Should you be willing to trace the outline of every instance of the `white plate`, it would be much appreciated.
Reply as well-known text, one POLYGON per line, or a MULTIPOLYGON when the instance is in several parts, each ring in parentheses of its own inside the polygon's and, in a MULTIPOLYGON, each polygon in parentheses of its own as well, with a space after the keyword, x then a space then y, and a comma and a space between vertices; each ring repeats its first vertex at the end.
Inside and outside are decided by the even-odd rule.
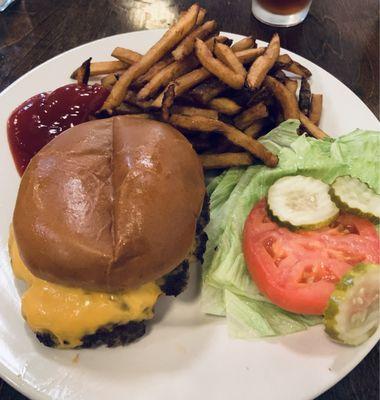
MULTIPOLYGON (((191 287, 176 300, 162 299, 150 331, 143 339, 124 348, 71 351, 53 350, 40 345, 24 323, 20 313, 20 288, 13 278, 7 252, 8 228, 10 224, 19 181, 8 147, 6 136, 6 120, 11 111, 24 100, 39 92, 51 90, 70 82, 69 75, 83 60, 91 56, 96 60, 108 59, 111 50, 116 46, 124 46, 144 53, 160 36, 163 32, 156 30, 117 35, 90 43, 61 54, 31 71, 7 88, 0 96, 0 124, 2 131, 0 142, 0 187, 2 191, 0 202, 0 375, 21 392, 34 399, 139 399, 183 399, 206 398, 225 399, 238 398, 242 400, 255 398, 269 400, 273 399, 292 400, 313 398, 333 385, 356 366, 376 343, 378 337, 373 337, 360 347, 350 348, 336 345, 327 338, 320 326, 304 332, 271 340, 244 341, 229 339, 224 319, 201 315, 200 311, 197 280, 194 273, 191 287), (78 362, 72 361, 78 353, 78 362)), ((357 128, 378 129, 378 121, 361 100, 330 74, 303 58, 292 54, 293 58, 313 70, 312 91, 324 93, 324 112, 322 127, 337 136, 357 128)), ((238 35, 228 35, 239 40, 238 35)))

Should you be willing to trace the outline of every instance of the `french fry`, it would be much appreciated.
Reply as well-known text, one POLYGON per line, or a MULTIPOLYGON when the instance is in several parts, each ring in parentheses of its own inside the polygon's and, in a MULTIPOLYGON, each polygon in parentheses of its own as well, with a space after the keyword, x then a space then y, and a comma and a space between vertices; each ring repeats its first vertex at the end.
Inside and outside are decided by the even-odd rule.
POLYGON ((221 43, 216 43, 214 49, 214 53, 216 57, 233 71, 237 74, 242 76, 244 80, 245 79, 247 72, 242 64, 239 60, 236 55, 231 49, 231 48, 221 43))
POLYGON ((277 60, 275 64, 275 68, 278 69, 283 69, 286 67, 290 66, 293 62, 293 61, 289 55, 287 54, 281 54, 283 55, 279 55, 277 60))
POLYGON ((237 129, 227 124, 222 123, 223 125, 223 133, 225 137, 230 140, 234 144, 243 148, 255 156, 263 161, 266 166, 270 167, 275 167, 278 163, 278 157, 265 148, 261 143, 253 139, 237 129))
POLYGON ((311 94, 310 85, 308 81, 304 78, 302 78, 301 83, 299 94, 299 103, 298 101, 300 111, 305 115, 308 117, 310 113, 312 96, 311 94))
POLYGON ((197 102, 205 105, 209 103, 213 99, 225 91, 228 87, 226 84, 220 81, 216 77, 202 83, 194 88, 189 92, 189 97, 193 100, 197 102))
POLYGON ((78 70, 76 76, 77 81, 78 85, 87 85, 90 75, 90 66, 92 57, 91 59, 91 57, 86 60, 85 60, 81 66, 78 70))
POLYGON ((136 52, 132 50, 120 47, 116 47, 110 55, 125 63, 129 65, 135 64, 141 60, 143 56, 137 52, 136 52))
POLYGON ((234 124, 238 129, 243 130, 249 127, 255 120, 267 117, 268 116, 268 112, 267 108, 263 102, 262 102, 252 106, 238 115, 234 119, 234 124))
MULTIPOLYGON (((190 89, 202 82, 211 76, 211 74, 205 68, 201 67, 190 72, 182 76, 175 80, 175 96, 177 97, 185 93, 190 89)), ((152 103, 152 107, 156 108, 160 108, 162 104, 163 96, 162 92, 152 103)))
MULTIPOLYGON (((222 35, 218 35, 214 37, 214 42, 223 43, 227 45, 229 45, 230 41, 232 40, 227 37, 222 35)), ((211 46, 210 49, 212 48, 211 46)))
POLYGON ((288 90, 295 95, 296 95, 297 90, 298 88, 298 84, 297 80, 293 79, 287 78, 285 82, 285 85, 288 90))
MULTIPOLYGON (((128 68, 128 65, 126 63, 119 61, 107 61, 103 62, 94 62, 90 64, 90 76, 94 76, 105 75, 110 73, 114 73, 128 68)), ((77 74, 80 68, 80 67, 74 71, 71 75, 72 80, 77 78, 77 74)))
POLYGON ((278 34, 274 34, 265 52, 262 56, 258 57, 251 66, 248 72, 246 81, 248 86, 251 90, 259 89, 263 82, 266 76, 269 71, 273 66, 278 58, 280 50, 280 39, 278 34))
POLYGON ((209 133, 214 132, 218 132, 222 134, 234 144, 243 148, 263 161, 267 166, 272 167, 276 166, 278 162, 278 157, 266 149, 261 143, 256 141, 234 127, 221 121, 211 119, 202 117, 192 117, 174 114, 172 114, 169 120, 170 123, 180 128, 209 133))
POLYGON ((152 119, 152 115, 147 113, 142 113, 138 114, 130 114, 127 116, 134 118, 148 119, 152 119))
POLYGON ((206 9, 201 7, 199 10, 196 22, 196 26, 200 26, 202 24, 207 13, 207 11, 206 9))
MULTIPOLYGON (((176 87, 175 92, 177 97, 185 93, 189 90, 193 88, 212 76, 212 74, 203 67, 192 71, 176 79, 176 87)), ((237 57, 242 63, 255 59, 262 50, 260 48, 256 49, 250 49, 235 53, 237 57)), ((162 103, 163 93, 162 93, 153 101, 152 106, 156 108, 160 108, 162 103)), ((214 40, 219 42, 225 37, 218 37, 214 40)), ((212 98, 216 96, 222 92, 218 91, 212 98)), ((202 105, 207 103, 202 102, 201 101, 202 105)), ((220 90, 220 85, 219 86, 218 90, 220 90)))
MULTIPOLYGON (((213 76, 210 72, 203 67, 190 72, 180 77, 175 81, 176 85, 175 91, 176 97, 180 96, 201 83, 213 76)), ((250 49, 239 52, 236 53, 237 58, 243 63, 253 59, 257 57, 258 51, 261 51, 261 47, 257 49, 250 49)), ((157 108, 161 107, 163 96, 162 92, 154 101, 152 104, 153 107, 157 108)), ((218 41, 218 37, 214 40, 218 41)))
POLYGON ((160 88, 164 87, 172 81, 178 77, 192 70, 200 63, 198 61, 195 57, 191 56, 181 61, 174 62, 170 64, 166 67, 157 73, 138 93, 137 97, 139 100, 143 100, 152 97, 160 88))
POLYGON ((105 76, 101 79, 101 85, 106 88, 110 90, 112 89, 112 87, 116 82, 119 78, 119 75, 116 73, 112 73, 105 76))
POLYGON ((241 62, 243 64, 247 64, 251 63, 266 52, 264 47, 260 47, 258 48, 254 48, 240 51, 236 52, 236 54, 238 58, 241 62))
POLYGON ((250 137, 255 138, 255 139, 260 136, 260 135, 267 124, 267 120, 263 118, 255 121, 249 126, 244 130, 244 133, 250 137))
POLYGON ((195 39, 195 53, 200 62, 206 70, 207 70, 229 86, 235 89, 240 89, 244 84, 244 78, 242 75, 238 74, 225 65, 220 61, 212 56, 212 52, 208 48, 206 44, 200 39, 195 39))
POLYGON ((190 116, 201 116, 213 119, 218 119, 218 111, 216 111, 212 109, 207 109, 195 107, 183 106, 174 105, 171 109, 172 113, 175 114, 180 114, 190 116))
POLYGON ((320 120, 322 112, 323 96, 322 94, 312 94, 311 107, 311 109, 309 117, 310 121, 317 126, 319 125, 320 120))
POLYGON ((252 48, 256 47, 256 43, 254 38, 251 36, 244 38, 237 42, 232 45, 231 48, 232 51, 236 52, 252 48))
POLYGON ((317 139, 322 139, 327 138, 330 136, 312 122, 311 121, 311 120, 302 113, 300 113, 300 120, 302 124, 302 125, 309 134, 317 139))
POLYGON ((208 106, 220 113, 227 115, 235 115, 241 111, 242 107, 234 101, 226 97, 222 97, 218 98, 215 98, 211 100, 208 104, 208 106))
POLYGON ((137 99, 137 95, 134 91, 130 90, 128 91, 127 91, 124 101, 131 104, 139 107, 145 110, 148 110, 152 108, 152 102, 150 101, 141 101, 137 99))
POLYGON ((255 104, 262 102, 267 105, 272 102, 273 96, 271 92, 264 86, 254 92, 247 88, 248 87, 243 87, 240 91, 236 91, 233 95, 233 100, 237 103, 244 108, 247 108, 255 104))
POLYGON ((143 112, 141 108, 134 105, 129 104, 122 102, 119 106, 114 109, 115 114, 118 115, 133 115, 141 113, 143 113, 143 112))
MULTIPOLYGON (((161 88, 166 86, 172 81, 197 67, 199 63, 198 59, 193 55, 191 55, 180 61, 175 61, 164 68, 155 75, 139 92, 137 96, 139 100, 143 100, 151 97, 161 88)), ((216 39, 212 38, 206 41, 206 47, 213 47, 216 39)), ((220 38, 217 40, 224 40, 224 38, 220 38)))
POLYGON ((293 93, 292 93, 281 83, 274 78, 268 75, 264 81, 265 86, 270 89, 273 94, 280 104, 282 109, 285 120, 294 118, 295 119, 299 119, 299 111, 297 102, 296 98, 293 93))
POLYGON ((270 74, 272 76, 282 83, 285 84, 286 80, 288 79, 286 75, 282 70, 278 69, 278 70, 271 71, 270 74))
POLYGON ((163 36, 156 44, 152 46, 144 56, 136 63, 131 66, 126 72, 122 74, 119 80, 115 83, 110 94, 102 106, 101 110, 109 110, 119 105, 123 100, 132 81, 146 72, 168 52, 174 48, 193 28, 197 19, 200 6, 197 4, 193 4, 187 11, 163 36))
POLYGON ((162 109, 161 108, 162 114, 162 118, 164 121, 168 121, 170 116, 170 110, 174 102, 175 94, 174 89, 175 85, 174 84, 170 84, 166 89, 163 96, 162 109))
POLYGON ((158 73, 163 69, 174 61, 172 57, 170 56, 166 56, 168 57, 165 57, 160 61, 153 65, 149 70, 134 81, 133 84, 134 87, 140 88, 143 86, 153 78, 158 73))
POLYGON ((310 70, 309 70, 305 67, 299 63, 295 61, 293 61, 291 65, 288 67, 283 68, 287 71, 291 72, 296 75, 298 75, 302 77, 307 78, 311 77, 312 74, 310 70))
POLYGON ((283 54, 278 57, 276 64, 275 62, 275 68, 278 69, 282 69, 304 78, 310 78, 312 74, 311 71, 299 63, 293 60, 292 59, 288 54, 283 54))
POLYGON ((244 152, 239 153, 231 153, 209 154, 203 154, 199 156, 204 169, 217 169, 222 168, 237 167, 248 166, 253 164, 254 160, 251 154, 244 152))
POLYGON ((172 51, 172 55, 176 61, 180 61, 192 53, 194 49, 194 43, 196 38, 203 39, 215 31, 217 27, 217 22, 213 20, 206 22, 202 25, 193 30, 189 35, 185 37, 177 47, 172 51))

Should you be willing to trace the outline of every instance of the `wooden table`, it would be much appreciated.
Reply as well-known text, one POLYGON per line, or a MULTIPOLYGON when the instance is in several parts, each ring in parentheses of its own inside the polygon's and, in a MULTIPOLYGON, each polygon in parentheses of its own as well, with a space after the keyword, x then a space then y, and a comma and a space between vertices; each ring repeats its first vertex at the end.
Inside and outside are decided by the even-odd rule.
MULTIPOLYGON (((17 2, 0 15, 0 91, 31 69, 58 54, 84 43, 118 33, 166 27, 177 17, 179 11, 189 6, 193 0, 98 0, 94 1, 82 0, 26 0, 17 2)), ((280 33, 282 46, 303 56, 316 63, 334 75, 355 92, 378 117, 379 113, 379 33, 378 0, 315 0, 308 17, 303 24, 292 28, 282 29, 272 28, 260 23, 252 17, 250 10, 250 0, 201 0, 198 2, 207 7, 210 17, 218 21, 221 30, 247 35, 252 34, 259 39, 268 40, 276 30, 280 33)), ((379 357, 378 348, 375 348, 358 367, 339 383, 323 395, 317 400, 370 400, 379 398, 379 357)), ((0 400, 18 400, 26 398, 0 380, 0 400)))

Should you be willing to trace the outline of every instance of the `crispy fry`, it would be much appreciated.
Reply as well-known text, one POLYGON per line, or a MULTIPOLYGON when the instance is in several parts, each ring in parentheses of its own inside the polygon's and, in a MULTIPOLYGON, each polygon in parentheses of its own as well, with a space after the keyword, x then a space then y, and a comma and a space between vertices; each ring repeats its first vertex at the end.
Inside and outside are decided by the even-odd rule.
POLYGON ((115 73, 112 73, 105 76, 101 79, 101 85, 106 88, 110 90, 112 89, 112 87, 116 82, 119 78, 119 74, 115 73))
POLYGON ((298 101, 300 111, 307 116, 309 116, 310 111, 311 107, 311 92, 309 82, 304 78, 302 78, 300 90, 299 95, 299 103, 298 101))
POLYGON ((279 56, 275 65, 276 70, 277 69, 282 69, 292 73, 296 75, 298 75, 304 78, 308 78, 312 75, 311 71, 299 63, 291 59, 291 57, 287 54, 283 54, 279 56))
POLYGON ((235 89, 239 89, 243 86, 244 82, 244 78, 242 75, 238 74, 225 65, 220 61, 213 57, 212 53, 203 41, 199 39, 195 39, 195 53, 200 62, 204 68, 217 77, 229 86, 235 89))
POLYGON ((136 118, 148 119, 152 119, 152 115, 147 113, 141 113, 139 114, 130 114, 127 116, 131 117, 136 118))
POLYGON ((199 4, 193 4, 187 11, 163 36, 139 61, 131 66, 120 78, 114 85, 110 94, 100 110, 108 110, 113 108, 120 104, 123 100, 129 87, 133 80, 139 77, 147 71, 169 51, 173 49, 193 28, 196 22, 199 10, 199 4))
POLYGON ((263 118, 255 121, 249 126, 244 130, 244 133, 253 138, 255 138, 259 137, 262 132, 264 128, 267 124, 267 120, 263 118))
POLYGON ((135 92, 134 92, 130 90, 128 91, 127 91, 124 101, 131 104, 139 107, 145 110, 148 110, 152 108, 152 102, 150 101, 139 101, 135 92))
POLYGON ((173 58, 170 56, 166 56, 168 57, 165 57, 160 61, 155 64, 145 73, 138 78, 133 82, 134 87, 140 88, 146 84, 148 82, 158 73, 167 66, 173 62, 173 58))
POLYGON ((222 35, 218 35, 214 37, 214 42, 223 43, 227 45, 229 44, 230 40, 228 37, 222 35))
POLYGON ((202 24, 207 13, 207 11, 206 9, 201 7, 199 10, 196 22, 196 26, 200 26, 202 24))
POLYGON ((322 94, 312 94, 311 107, 311 109, 309 117, 310 121, 317 126, 319 125, 320 120, 322 112, 323 96, 322 94))
MULTIPOLYGON (((127 69, 128 65, 127 64, 120 61, 106 61, 104 62, 94 62, 90 64, 90 76, 94 76, 103 75, 116 72, 127 69)), ((72 80, 77 78, 77 74, 80 68, 77 68, 71 75, 72 80)))
MULTIPOLYGON (((192 56, 187 57, 181 61, 175 61, 160 71, 142 88, 138 94, 138 98, 141 100, 148 98, 155 94, 159 89, 166 86, 173 80, 181 76, 195 68, 199 65, 198 59, 194 55, 190 55, 192 56)), ((216 39, 212 38, 205 42, 208 47, 213 47, 216 39)), ((224 40, 224 38, 219 38, 219 40, 224 40)))
POLYGON ((285 84, 286 80, 288 79, 286 75, 282 70, 278 69, 278 70, 271 71, 270 74, 272 76, 282 83, 285 84))
POLYGON ((129 104, 122 102, 119 106, 114 109, 116 115, 131 115, 138 114, 143 112, 141 108, 134 105, 129 104))
POLYGON ((302 77, 307 78, 311 77, 312 74, 310 70, 309 70, 305 67, 299 63, 295 61, 293 61, 291 65, 288 67, 283 68, 288 71, 294 73, 292 74, 298 75, 302 77))
POLYGON ((87 86, 90 75, 90 65, 92 57, 91 59, 91 57, 86 60, 83 63, 79 68, 77 72, 76 77, 78 85, 82 85, 83 84, 87 86))
MULTIPOLYGON (((180 77, 175 81, 176 85, 175 92, 177 97, 185 93, 189 90, 198 85, 213 75, 203 67, 192 71, 180 77)), ((240 61, 254 59, 257 55, 260 49, 250 49, 235 53, 240 61)), ((162 93, 153 101, 152 106, 156 108, 160 108, 162 103, 163 93, 162 93)))
POLYGON ((293 61, 289 55, 287 54, 282 54, 281 56, 280 54, 275 64, 275 68, 278 69, 282 69, 291 65, 293 61))
POLYGON ((272 153, 265 148, 261 143, 253 139, 237 129, 227 124, 223 124, 223 134, 233 143, 245 149, 264 162, 264 164, 270 167, 274 167, 278 164, 278 160, 277 156, 272 153))
POLYGON ((216 30, 217 26, 217 22, 213 20, 206 22, 202 25, 193 30, 189 35, 185 37, 177 47, 172 51, 172 55, 176 61, 180 61, 192 53, 194 49, 194 43, 196 38, 204 39, 205 38, 216 30))
POLYGON ((237 103, 244 108, 247 108, 255 104, 262 102, 266 104, 270 104, 273 97, 271 92, 264 85, 258 90, 254 92, 247 88, 248 87, 243 87, 240 91, 236 91, 233 95, 232 99, 237 103))
MULTIPOLYGON (((175 96, 177 97, 188 91, 190 89, 202 82, 211 76, 211 75, 205 68, 201 67, 190 72, 182 76, 175 80, 175 96)), ((159 108, 161 107, 163 98, 163 92, 152 102, 152 107, 159 108)))
POLYGON ((223 114, 230 115, 234 115, 240 112, 242 107, 234 101, 228 98, 224 97, 219 97, 221 98, 215 98, 211 100, 208 104, 208 106, 217 111, 223 114))
POLYGON ((296 95, 297 90, 298 88, 298 84, 297 80, 293 79, 287 78, 285 82, 285 85, 288 90, 295 95, 296 95))
POLYGON ((250 89, 253 90, 259 89, 264 80, 266 75, 273 66, 278 58, 280 50, 280 39, 278 34, 274 34, 264 54, 256 59, 249 69, 247 77, 247 84, 250 89))
POLYGON ((252 62, 265 53, 265 49, 264 47, 260 47, 258 48, 254 48, 240 51, 236 52, 236 54, 238 58, 241 62, 243 64, 248 64, 252 62))
POLYGON ((300 120, 302 124, 302 125, 308 133, 317 139, 322 139, 327 138, 330 136, 322 130, 317 126, 307 117, 302 113, 300 113, 300 120))
POLYGON ((162 114, 162 118, 164 121, 168 121, 170 116, 170 110, 174 102, 175 94, 174 89, 175 85, 174 84, 170 84, 166 89, 163 96, 162 109, 161 108, 162 114))
POLYGON ((226 84, 220 81, 216 78, 212 78, 212 79, 205 82, 197 86, 189 92, 190 98, 197 102, 205 105, 209 103, 213 99, 226 90, 228 87, 226 84))
POLYGON ((153 96, 159 89, 166 86, 170 82, 180 76, 190 71, 198 65, 198 60, 194 56, 190 56, 181 61, 174 62, 170 64, 155 75, 138 93, 137 97, 139 100, 143 100, 153 96))
POLYGON ((266 76, 264 83, 271 91, 280 104, 282 109, 285 120, 293 118, 295 119, 299 119, 299 111, 297 101, 295 96, 282 84, 274 78, 270 76, 266 76))
POLYGON ((231 167, 248 166, 253 164, 254 160, 250 153, 242 152, 240 153, 231 153, 209 154, 203 154, 199 156, 202 164, 203 168, 208 169, 227 168, 231 167))
POLYGON ((278 161, 278 157, 266 149, 263 145, 232 126, 224 123, 220 121, 202 117, 192 117, 174 114, 170 118, 169 122, 175 126, 180 128, 209 133, 214 132, 222 133, 226 138, 236 145, 242 147, 260 159, 268 166, 273 167, 277 165, 278 161))
POLYGON ((256 43, 254 38, 251 36, 244 38, 239 41, 235 43, 231 46, 232 51, 236 52, 256 47, 256 43))
POLYGON ((140 61, 143 56, 137 52, 136 52, 132 50, 120 47, 116 47, 110 55, 125 63, 129 65, 135 64, 136 63, 140 61))
POLYGON ((190 116, 201 116, 213 119, 218 119, 218 112, 214 110, 195 107, 183 106, 178 106, 176 105, 171 108, 171 111, 175 114, 180 114, 190 116))
POLYGON ((236 55, 231 49, 231 48, 221 43, 216 43, 214 49, 214 53, 216 57, 233 71, 237 74, 242 76, 245 79, 247 72, 242 64, 239 60, 236 55))
POLYGON ((234 119, 234 124, 238 129, 243 130, 249 127, 255 120, 267 117, 268 116, 268 112, 267 108, 263 102, 254 105, 249 108, 238 115, 234 119))

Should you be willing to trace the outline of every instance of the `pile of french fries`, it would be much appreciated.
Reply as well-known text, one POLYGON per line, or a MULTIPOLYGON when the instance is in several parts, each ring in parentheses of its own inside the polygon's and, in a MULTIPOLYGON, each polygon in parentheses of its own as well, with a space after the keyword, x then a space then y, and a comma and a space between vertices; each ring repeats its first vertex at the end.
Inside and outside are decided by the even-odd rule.
POLYGON ((311 72, 285 54, 280 54, 280 37, 275 33, 267 47, 258 47, 254 38, 248 37, 233 44, 231 40, 219 34, 216 21, 205 21, 207 11, 194 3, 144 55, 122 47, 117 47, 111 52, 116 61, 94 62, 87 60, 70 76, 81 84, 87 84, 90 77, 99 77, 101 84, 109 90, 110 94, 97 114, 98 119, 118 115, 128 115, 144 118, 152 118, 168 122, 180 130, 189 140, 199 155, 205 169, 223 168, 250 165, 260 160, 270 167, 277 166, 278 158, 256 140, 282 121, 292 118, 301 120, 300 134, 305 132, 320 140, 329 136, 318 127, 322 110, 322 94, 311 94, 309 80, 311 72))

